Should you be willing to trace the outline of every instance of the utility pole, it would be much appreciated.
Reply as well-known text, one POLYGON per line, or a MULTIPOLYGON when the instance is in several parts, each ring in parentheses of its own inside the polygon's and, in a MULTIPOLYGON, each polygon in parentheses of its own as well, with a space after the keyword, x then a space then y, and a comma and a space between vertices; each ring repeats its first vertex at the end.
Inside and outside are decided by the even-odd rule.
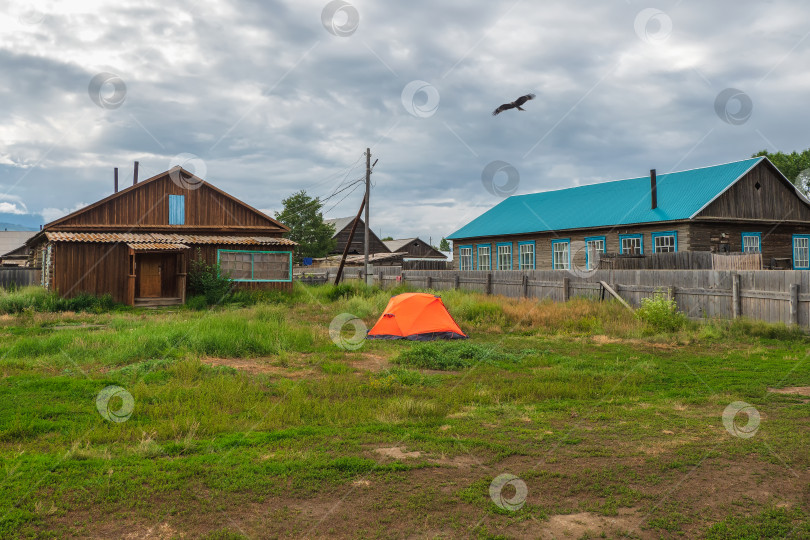
POLYGON ((370 148, 367 148, 366 157, 366 180, 365 203, 365 219, 364 242, 364 272, 366 284, 371 286, 372 278, 372 274, 369 267, 369 238, 370 234, 369 219, 370 186, 371 166, 371 159, 370 148))

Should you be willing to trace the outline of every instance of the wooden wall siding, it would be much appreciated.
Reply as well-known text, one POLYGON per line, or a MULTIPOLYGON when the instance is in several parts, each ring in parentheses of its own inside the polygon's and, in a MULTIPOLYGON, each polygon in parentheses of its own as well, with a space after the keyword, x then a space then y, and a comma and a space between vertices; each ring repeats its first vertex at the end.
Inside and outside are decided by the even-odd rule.
POLYGON ((761 243, 763 262, 764 266, 770 266, 772 258, 790 259, 792 268, 792 234, 810 234, 810 224, 806 225, 774 224, 770 223, 746 224, 723 222, 703 222, 697 221, 691 224, 691 246, 694 251, 720 251, 723 245, 728 245, 728 249, 732 252, 742 252, 742 232, 761 232, 761 243))
POLYGON ((793 189, 785 184, 767 164, 761 163, 695 217, 707 217, 759 219, 778 221, 810 221, 810 207, 800 200, 793 189), (754 187, 757 183, 761 184, 759 190, 754 187))
POLYGON ((518 244, 524 241, 535 241, 536 270, 550 270, 552 266, 552 240, 567 238, 572 242, 571 251, 572 266, 585 268, 584 238, 595 236, 606 236, 606 252, 611 253, 620 253, 620 235, 631 234, 642 234, 644 253, 652 253, 652 232, 677 231, 678 251, 692 250, 690 236, 690 225, 688 221, 663 223, 654 225, 628 226, 571 231, 551 232, 458 240, 453 241, 453 268, 458 269, 459 259, 458 246, 473 246, 473 256, 477 265, 475 246, 479 244, 492 244, 493 265, 496 269, 496 244, 504 242, 512 242, 512 259, 513 269, 518 270, 519 257, 518 244), (579 250, 575 250, 574 242, 581 242, 579 250))
MULTIPOLYGON (((349 252, 349 254, 364 254, 364 224, 358 223, 349 252)), ((348 241, 352 226, 351 222, 343 230, 338 232, 335 237, 337 243, 335 248, 332 253, 342 254, 348 241)), ((370 231, 369 240, 369 253, 390 253, 390 251, 380 239, 376 235, 373 231, 370 231)))
POLYGON ((408 253, 408 257, 413 257, 418 258, 429 257, 444 258, 444 255, 420 239, 417 239, 405 245, 396 251, 401 252, 403 251, 408 253))
POLYGON ((223 230, 229 227, 247 227, 259 229, 268 229, 267 233, 276 232, 280 234, 281 230, 277 225, 246 206, 240 204, 205 185, 191 190, 183 188, 174 183, 167 174, 165 177, 149 182, 55 226, 55 230, 73 230, 77 227, 85 228, 117 226, 132 228, 153 228, 158 227, 173 228, 216 227, 223 230), (185 226, 169 226, 169 195, 185 195, 185 226))
POLYGON ((630 257, 606 255, 601 258, 599 268, 603 269, 642 270, 748 270, 763 270, 762 261, 761 253, 743 253, 739 252, 719 253, 714 253, 706 251, 680 251, 678 252, 648 254, 630 257))
POLYGON ((82 292, 86 292, 98 295, 110 293, 117 302, 126 302, 127 282, 129 271, 129 248, 124 244, 102 244, 56 243, 53 252, 53 290, 66 297, 72 297, 82 292))

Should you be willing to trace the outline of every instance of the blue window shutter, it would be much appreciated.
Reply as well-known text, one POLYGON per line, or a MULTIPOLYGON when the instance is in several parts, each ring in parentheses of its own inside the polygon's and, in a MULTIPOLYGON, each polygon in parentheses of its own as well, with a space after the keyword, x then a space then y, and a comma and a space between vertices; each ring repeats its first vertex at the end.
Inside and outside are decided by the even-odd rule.
POLYGON ((169 225, 185 225, 185 195, 169 195, 169 225))

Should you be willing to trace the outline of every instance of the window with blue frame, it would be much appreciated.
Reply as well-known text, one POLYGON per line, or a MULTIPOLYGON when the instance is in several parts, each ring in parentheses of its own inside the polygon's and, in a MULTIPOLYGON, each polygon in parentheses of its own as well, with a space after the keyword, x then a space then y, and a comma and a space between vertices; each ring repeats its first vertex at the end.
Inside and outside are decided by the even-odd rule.
POLYGON ((243 250, 226 250, 222 249, 217 251, 217 259, 222 275, 228 275, 233 281, 244 282, 292 282, 292 252, 255 251, 243 250))
POLYGON ((653 253, 677 252, 677 231, 664 231, 660 232, 653 232, 652 235, 653 253))
POLYGON ((472 245, 466 246, 459 246, 459 270, 473 270, 473 266, 472 245))
POLYGON ((619 235, 620 243, 620 254, 643 254, 643 236, 640 234, 627 234, 623 235, 619 235))
POLYGON ((552 269, 570 269, 570 243, 569 239, 558 239, 556 240, 552 240, 552 269))
POLYGON ((742 232, 742 252, 747 253, 761 253, 761 233, 757 232, 742 232))
POLYGON ((477 265, 477 270, 492 270, 491 257, 491 244, 485 245, 477 245, 477 254, 478 258, 477 265))
POLYGON ((797 270, 803 270, 810 269, 810 235, 793 235, 793 268, 797 270))
POLYGON ((512 270, 512 243, 498 243, 496 246, 496 252, 497 256, 496 260, 497 270, 512 270))
POLYGON ((585 237, 586 249, 586 269, 590 270, 593 269, 598 259, 598 254, 606 252, 606 236, 597 236, 593 237, 585 237))
POLYGON ((169 225, 185 225, 185 195, 169 195, 169 225))
POLYGON ((518 260, 519 264, 519 269, 530 269, 534 270, 536 266, 535 251, 535 242, 533 241, 518 242, 519 252, 519 256, 518 260))

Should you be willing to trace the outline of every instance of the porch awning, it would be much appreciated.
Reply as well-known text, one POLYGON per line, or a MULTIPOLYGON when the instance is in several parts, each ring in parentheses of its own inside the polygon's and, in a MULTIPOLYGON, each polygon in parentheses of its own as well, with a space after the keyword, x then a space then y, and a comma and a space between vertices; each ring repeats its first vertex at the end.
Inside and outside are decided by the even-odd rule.
POLYGON ((143 242, 141 243, 127 243, 127 246, 138 252, 149 251, 179 251, 189 249, 189 246, 183 244, 177 243, 150 242, 148 243, 143 242))

